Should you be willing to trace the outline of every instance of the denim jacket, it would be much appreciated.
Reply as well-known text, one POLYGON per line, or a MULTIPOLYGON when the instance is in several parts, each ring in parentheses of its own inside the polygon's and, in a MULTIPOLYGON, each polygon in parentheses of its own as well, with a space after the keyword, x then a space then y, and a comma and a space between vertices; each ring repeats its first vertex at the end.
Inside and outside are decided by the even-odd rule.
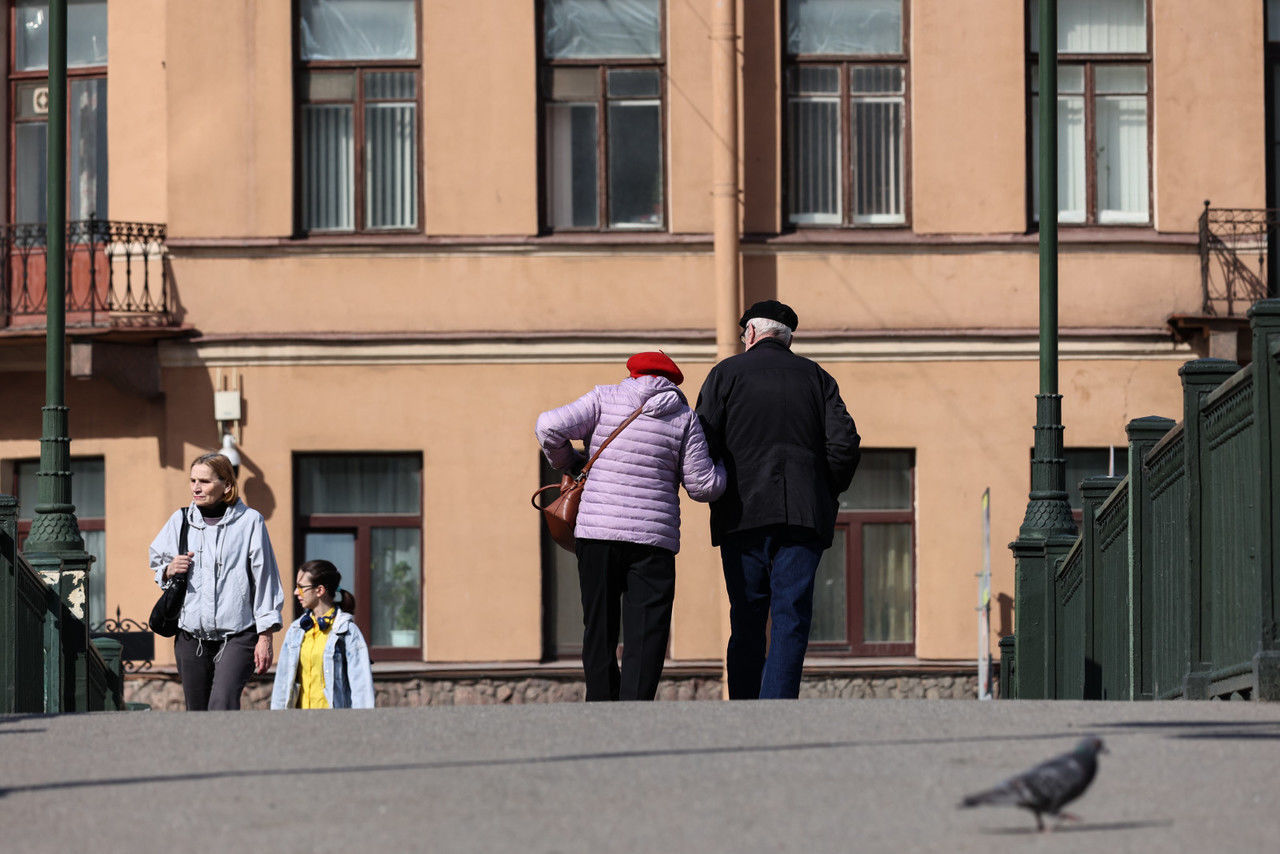
MULTIPOLYGON (((323 660, 324 694, 330 708, 374 708, 374 691, 369 654, 363 636, 350 614, 339 609, 327 637, 323 660)), ((300 653, 305 634, 300 617, 288 627, 281 649, 274 684, 271 705, 272 710, 290 708, 291 693, 298 676, 300 653)))

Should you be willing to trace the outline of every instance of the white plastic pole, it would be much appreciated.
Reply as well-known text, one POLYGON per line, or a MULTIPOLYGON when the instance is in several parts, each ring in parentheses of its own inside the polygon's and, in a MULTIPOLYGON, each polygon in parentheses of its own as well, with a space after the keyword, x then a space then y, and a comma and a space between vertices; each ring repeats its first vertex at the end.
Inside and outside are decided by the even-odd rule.
POLYGON ((990 493, 989 486, 984 492, 982 498, 983 533, 983 569, 979 575, 978 616, 978 700, 992 700, 990 688, 990 646, 989 641, 990 627, 990 493))

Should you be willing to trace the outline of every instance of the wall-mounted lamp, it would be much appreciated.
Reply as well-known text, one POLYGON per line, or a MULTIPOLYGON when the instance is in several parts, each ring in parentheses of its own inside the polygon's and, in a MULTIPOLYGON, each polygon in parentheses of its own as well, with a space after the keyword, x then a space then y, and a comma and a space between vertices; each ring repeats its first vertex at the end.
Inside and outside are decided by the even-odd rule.
MULTIPOLYGON (((236 436, 233 430, 237 429, 242 416, 242 403, 241 394, 238 381, 237 387, 232 389, 214 390, 214 415, 222 436, 222 444, 219 452, 230 461, 237 475, 241 464, 241 457, 237 447, 236 436)), ((221 384, 222 379, 220 375, 217 382, 221 384)))
POLYGON ((219 451, 220 454, 228 459, 237 475, 238 475, 241 462, 241 458, 236 446, 234 437, 229 430, 222 435, 222 445, 219 451))

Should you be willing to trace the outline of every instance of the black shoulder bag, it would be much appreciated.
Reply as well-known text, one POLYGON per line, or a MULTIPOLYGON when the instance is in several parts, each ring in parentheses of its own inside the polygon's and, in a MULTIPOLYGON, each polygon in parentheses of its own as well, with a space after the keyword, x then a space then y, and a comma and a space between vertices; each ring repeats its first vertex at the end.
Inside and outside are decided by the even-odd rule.
MULTIPOLYGON (((174 576, 169 587, 165 588, 152 610, 148 622, 149 626, 154 634, 163 637, 174 637, 178 631, 178 623, 187 590, 187 573, 174 576)), ((189 522, 186 508, 183 508, 181 525, 178 541, 178 555, 187 554, 189 522)))

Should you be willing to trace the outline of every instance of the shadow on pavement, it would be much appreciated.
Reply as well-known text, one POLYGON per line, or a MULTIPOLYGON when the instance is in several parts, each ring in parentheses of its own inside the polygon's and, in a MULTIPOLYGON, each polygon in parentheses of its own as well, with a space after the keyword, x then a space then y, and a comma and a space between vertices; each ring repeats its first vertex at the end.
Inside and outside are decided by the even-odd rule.
MULTIPOLYGON (((1067 833, 1081 833, 1166 827, 1172 826, 1174 822, 1170 819, 1141 821, 1098 823, 1089 823, 1061 826, 1044 832, 1044 835, 1067 833)), ((987 835, 1031 836, 1039 836, 1043 834, 1034 827, 1021 827, 1017 828, 983 828, 980 832, 987 835)))
POLYGON ((1172 730, 1167 737, 1182 739, 1259 739, 1280 739, 1280 721, 1233 721, 1213 720, 1211 721, 1185 721, 1179 722, 1145 721, 1110 723, 1096 725, 1098 729, 1130 730, 1172 730))
POLYGON ((60 781, 28 785, 0 786, 0 799, 15 793, 64 790, 105 786, 118 786, 219 779, 358 773, 375 773, 391 771, 424 771, 448 769, 477 768, 671 757, 794 752, 800 751, 938 744, 977 743, 999 743, 1079 738, 1079 730, 1044 734, 937 738, 895 739, 880 741, 813 742, 781 745, 748 745, 701 748, 676 748, 485 759, 466 759, 364 766, 301 767, 288 769, 252 769, 60 781))

